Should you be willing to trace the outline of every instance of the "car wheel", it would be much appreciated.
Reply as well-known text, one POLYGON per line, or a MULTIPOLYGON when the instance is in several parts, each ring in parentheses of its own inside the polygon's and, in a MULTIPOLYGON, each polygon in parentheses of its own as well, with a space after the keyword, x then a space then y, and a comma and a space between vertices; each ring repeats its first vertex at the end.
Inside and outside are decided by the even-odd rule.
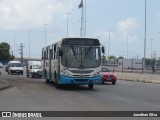
POLYGON ((102 79, 101 84, 104 84, 104 81, 102 79))
POLYGON ((115 83, 117 82, 112 82, 113 85, 117 84, 115 83))
POLYGON ((93 84, 90 84, 88 85, 89 89, 93 89, 93 84))

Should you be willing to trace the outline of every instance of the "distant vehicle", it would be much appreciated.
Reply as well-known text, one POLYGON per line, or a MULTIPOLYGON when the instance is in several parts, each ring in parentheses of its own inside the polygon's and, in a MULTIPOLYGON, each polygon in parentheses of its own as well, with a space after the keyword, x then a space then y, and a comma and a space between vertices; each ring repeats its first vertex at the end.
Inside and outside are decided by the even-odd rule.
POLYGON ((23 76, 23 68, 20 62, 18 61, 9 61, 8 66, 8 74, 12 75, 12 73, 22 74, 23 76))
POLYGON ((102 84, 104 84, 104 82, 112 82, 113 85, 117 84, 116 83, 116 75, 112 72, 110 71, 112 70, 108 70, 110 69, 104 66, 102 66, 101 69, 100 73, 102 74, 102 84))
POLYGON ((0 64, 0 68, 3 68, 4 66, 1 62, 0 64))
POLYGON ((31 76, 33 78, 36 76, 40 78, 42 77, 42 65, 41 61, 28 61, 27 64, 26 69, 27 67, 26 72, 27 77, 31 76))
POLYGON ((99 71, 101 67, 101 48, 102 48, 102 53, 104 53, 104 47, 101 47, 99 40, 94 38, 64 38, 57 42, 44 47, 42 50, 43 71, 43 73, 47 83, 51 82, 55 83, 56 88, 61 86, 62 85, 69 84, 76 85, 74 84, 81 85, 88 85, 89 89, 93 89, 93 84, 96 84, 101 82, 101 75, 99 71))

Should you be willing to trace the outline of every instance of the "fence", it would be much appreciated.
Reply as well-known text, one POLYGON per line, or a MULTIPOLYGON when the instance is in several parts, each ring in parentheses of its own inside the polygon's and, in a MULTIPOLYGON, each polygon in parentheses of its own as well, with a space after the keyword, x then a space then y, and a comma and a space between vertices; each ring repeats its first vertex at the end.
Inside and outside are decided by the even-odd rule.
POLYGON ((131 72, 136 73, 141 73, 160 74, 160 60, 152 59, 145 59, 145 63, 144 64, 144 59, 135 59, 131 58, 133 59, 117 59, 107 60, 103 61, 102 65, 109 67, 112 70, 118 72, 126 72, 133 73, 131 72))

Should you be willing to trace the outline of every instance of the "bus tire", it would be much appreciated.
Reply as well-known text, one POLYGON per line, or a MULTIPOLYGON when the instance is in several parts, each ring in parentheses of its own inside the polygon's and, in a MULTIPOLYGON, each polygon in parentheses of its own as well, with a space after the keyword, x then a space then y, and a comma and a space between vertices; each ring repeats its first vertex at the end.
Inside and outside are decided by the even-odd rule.
POLYGON ((89 89, 93 89, 93 84, 90 84, 88 85, 89 89))
POLYGON ((46 83, 50 83, 50 80, 48 79, 46 79, 46 83))
POLYGON ((56 82, 55 85, 58 90, 61 86, 60 84, 56 82))

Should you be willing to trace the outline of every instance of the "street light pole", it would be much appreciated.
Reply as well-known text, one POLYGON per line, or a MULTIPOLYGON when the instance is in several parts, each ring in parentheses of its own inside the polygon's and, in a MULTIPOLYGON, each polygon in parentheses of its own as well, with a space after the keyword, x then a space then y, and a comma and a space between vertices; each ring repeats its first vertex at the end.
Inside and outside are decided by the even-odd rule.
POLYGON ((47 40, 46 35, 46 26, 49 24, 44 24, 45 28, 45 46, 46 44, 46 38, 47 40))
POLYGON ((128 32, 127 34, 127 60, 128 58, 128 32))
POLYGON ((110 35, 111 31, 110 30, 108 31, 109 35, 108 48, 108 58, 110 54, 110 35))
MULTIPOLYGON (((146 53, 146 11, 147 5, 147 1, 145 0, 145 29, 144 42, 144 65, 142 70, 146 70, 145 69, 145 65, 146 53)), ((143 72, 144 71, 142 71, 142 72, 143 72)))
POLYGON ((68 36, 68 29, 69 19, 69 15, 72 13, 64 13, 67 14, 67 38, 68 36))
POLYGON ((152 43, 153 39, 149 39, 151 40, 151 58, 152 56, 152 43))
POLYGON ((29 59, 30 57, 30 34, 31 30, 28 30, 29 34, 29 59))

